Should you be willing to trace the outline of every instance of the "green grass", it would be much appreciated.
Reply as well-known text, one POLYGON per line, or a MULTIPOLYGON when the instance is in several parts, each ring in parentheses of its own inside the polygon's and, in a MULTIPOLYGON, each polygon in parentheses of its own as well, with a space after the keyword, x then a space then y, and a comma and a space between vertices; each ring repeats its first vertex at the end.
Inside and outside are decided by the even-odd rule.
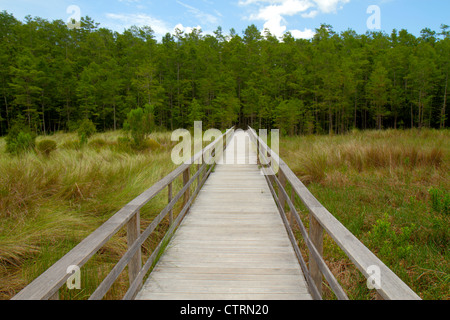
MULTIPOLYGON (((169 133, 155 133, 148 138, 149 143, 139 150, 135 150, 119 142, 122 132, 109 132, 93 136, 88 145, 80 146, 76 134, 56 134, 50 137, 38 137, 37 142, 49 138, 57 143, 57 149, 48 155, 32 152, 17 156, 11 156, 5 152, 5 139, 0 140, 0 299, 9 299, 64 255, 121 208, 173 170, 175 166, 170 160, 172 145, 169 133)), ((121 229, 82 269, 83 290, 61 290, 61 298, 86 299, 126 250, 126 231, 121 229)), ((167 193, 163 192, 141 210, 141 224, 144 229, 167 204, 167 193)), ((164 221, 158 231, 146 242, 143 256, 149 256, 164 235, 168 223, 164 221)), ((115 298, 123 294, 128 284, 126 270, 105 298, 115 298)), ((174 183, 174 193, 181 188, 181 181, 174 183)))
MULTIPOLYGON (((397 131, 381 131, 355 132, 342 136, 314 136, 281 138, 280 155, 324 206, 417 293, 424 299, 449 299, 449 217, 448 213, 450 146, 450 131, 421 130, 397 131)), ((77 134, 56 134, 50 137, 38 137, 37 142, 50 138, 57 143, 57 149, 48 155, 32 152, 18 156, 6 155, 4 137, 0 142, 0 299, 10 299, 126 204, 173 170, 175 166, 170 159, 172 144, 169 133, 153 133, 141 150, 132 149, 120 132, 108 132, 93 136, 85 146, 80 146, 77 134)), ((70 291, 66 289, 61 290, 61 299, 86 299, 95 289, 126 250, 126 230, 120 230, 82 269, 82 289, 70 291)), ((371 299, 375 295, 367 289, 364 278, 327 235, 324 241, 325 258, 331 269, 352 299, 371 299)), ((141 228, 145 228, 167 203, 167 193, 163 192, 141 210, 141 228)), ((144 245, 143 258, 148 258, 169 227, 165 220, 144 245)), ((106 297, 110 299, 120 298, 129 287, 126 268, 106 297)), ((308 227, 307 211, 297 202, 308 227)), ((175 182, 173 194, 181 189, 181 179, 175 182)), ((326 298, 332 298, 330 290, 325 288, 326 298)))
MULTIPOLYGON (((424 299, 450 300, 450 256, 449 252, 450 218, 447 212, 450 186, 449 166, 450 154, 450 131, 416 130, 401 131, 378 131, 356 132, 341 136, 323 136, 287 137, 281 139, 280 155, 322 204, 406 283, 424 299)), ((331 269, 337 276, 349 296, 354 299, 374 299, 374 293, 367 290, 365 280, 328 235, 324 242, 324 253, 331 269)), ((298 203, 307 224, 307 210, 298 203)), ((326 289, 326 296, 332 299, 332 294, 326 289)))

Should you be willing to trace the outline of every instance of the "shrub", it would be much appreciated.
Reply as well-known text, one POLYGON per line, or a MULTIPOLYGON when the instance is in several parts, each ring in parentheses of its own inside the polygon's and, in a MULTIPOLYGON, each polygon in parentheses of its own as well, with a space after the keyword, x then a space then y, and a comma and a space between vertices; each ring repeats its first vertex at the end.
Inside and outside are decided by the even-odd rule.
POLYGON ((139 108, 131 110, 124 125, 124 130, 130 133, 136 147, 140 148, 143 146, 146 136, 151 133, 155 126, 154 124, 153 107, 147 104, 143 108, 139 108))
POLYGON ((89 138, 96 133, 96 127, 94 123, 90 120, 89 119, 85 119, 80 122, 79 121, 79 126, 77 131, 80 139, 80 143, 81 145, 85 145, 88 141, 89 138))
POLYGON ((161 146, 156 140, 150 139, 145 139, 142 143, 138 145, 134 143, 132 143, 132 146, 134 149, 139 151, 150 150, 155 151, 153 150, 158 150, 162 147, 161 146))
POLYGON ((409 257, 414 247, 410 244, 411 238, 416 229, 416 225, 412 224, 409 226, 401 228, 399 233, 395 232, 387 214, 384 214, 383 218, 377 220, 373 228, 369 233, 369 235, 374 243, 378 248, 381 255, 389 259, 394 260, 397 258, 404 259, 409 257))
POLYGON ((51 152, 55 151, 57 148, 57 144, 56 142, 52 140, 51 140, 48 139, 40 141, 37 145, 37 150, 42 154, 46 156, 49 156, 51 152))
POLYGON ((35 141, 36 137, 35 136, 26 125, 25 126, 19 118, 12 126, 8 133, 6 140, 6 152, 13 154, 19 154, 28 151, 33 150, 35 146, 35 141))
POLYGON ((431 203, 431 205, 434 211, 438 213, 449 215, 450 213, 450 194, 447 192, 441 189, 435 188, 430 188, 429 191, 431 203))

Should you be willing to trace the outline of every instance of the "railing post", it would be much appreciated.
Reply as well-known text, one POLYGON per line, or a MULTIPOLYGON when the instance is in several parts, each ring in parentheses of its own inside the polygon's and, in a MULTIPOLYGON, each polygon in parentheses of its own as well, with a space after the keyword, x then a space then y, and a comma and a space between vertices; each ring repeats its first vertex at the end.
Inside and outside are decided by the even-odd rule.
MULTIPOLYGON (((309 235, 311 240, 321 257, 323 257, 323 228, 320 224, 311 213, 310 218, 309 235)), ((309 264, 310 273, 311 277, 315 283, 319 293, 322 297, 322 279, 323 277, 318 265, 310 253, 309 264)))
POLYGON ((257 139, 257 147, 256 145, 257 149, 257 165, 260 165, 261 164, 260 159, 260 142, 258 138, 257 139))
MULTIPOLYGON (((173 187, 172 181, 168 186, 168 203, 170 204, 171 200, 172 202, 173 194, 173 187)), ((172 208, 169 212, 169 225, 170 227, 173 223, 173 210, 172 208)))
MULTIPOLYGON (((183 187, 187 185, 190 179, 190 167, 188 167, 183 173, 183 187)), ((190 196, 190 188, 188 188, 184 194, 183 207, 186 205, 189 200, 190 196)))
MULTIPOLYGON (((140 235, 140 213, 138 210, 130 220, 127 225, 127 243, 129 248, 131 247, 140 235)), ((130 261, 128 265, 129 281, 130 285, 133 283, 142 267, 141 249, 139 249, 134 256, 130 261)))
MULTIPOLYGON (((291 212, 290 210, 289 215, 289 220, 291 227, 291 229, 294 225, 294 212, 291 212)), ((295 190, 292 186, 291 193, 291 201, 294 206, 295 206, 295 190)))
POLYGON ((54 295, 49 298, 49 300, 53 301, 54 300, 60 300, 59 289, 54 295))
MULTIPOLYGON (((278 175, 279 181, 284 190, 286 186, 286 178, 282 171, 280 170, 279 170, 278 175)), ((278 194, 279 200, 284 212, 285 212, 286 202, 286 200, 283 192, 279 191, 278 194)))
MULTIPOLYGON (((197 179, 197 188, 199 188, 201 179, 201 175, 199 172, 197 179)), ((200 164, 201 163, 197 164, 197 171, 200 171, 200 164)))

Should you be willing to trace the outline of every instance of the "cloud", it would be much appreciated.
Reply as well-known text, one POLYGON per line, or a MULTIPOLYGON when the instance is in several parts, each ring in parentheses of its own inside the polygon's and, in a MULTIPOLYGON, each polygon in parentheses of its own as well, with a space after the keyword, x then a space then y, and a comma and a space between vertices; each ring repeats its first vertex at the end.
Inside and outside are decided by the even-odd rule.
POLYGON ((319 10, 324 13, 333 13, 337 12, 337 8, 341 9, 342 8, 344 4, 346 4, 350 2, 350 0, 313 0, 316 4, 319 10))
MULTIPOLYGON (((273 34, 278 37, 282 37, 287 29, 287 22, 285 17, 289 17, 299 15, 303 18, 314 18, 320 13, 326 14, 335 13, 344 6, 343 5, 350 2, 350 0, 239 0, 238 5, 245 7, 251 7, 257 10, 246 18, 250 20, 259 20, 264 21, 264 29, 268 29, 273 34)), ((290 30, 292 35, 299 38, 311 38, 313 35, 313 31, 309 29, 305 29, 304 31, 296 30, 290 30)))
MULTIPOLYGON (((208 24, 214 25, 218 23, 219 22, 219 18, 214 15, 204 12, 199 9, 189 5, 177 0, 176 2, 182 6, 188 9, 188 12, 192 14, 193 16, 199 20, 208 24)), ((220 14, 221 13, 217 14, 220 15, 220 14)))
POLYGON ((304 31, 296 30, 290 30, 291 34, 294 38, 306 39, 310 39, 314 37, 315 33, 313 30, 305 28, 305 30, 304 31))
POLYGON ((303 13, 300 15, 304 18, 315 18, 319 12, 318 10, 311 10, 311 11, 307 13, 303 13))
POLYGON ((168 26, 166 22, 155 18, 145 14, 121 14, 107 13, 106 17, 112 20, 119 21, 121 26, 124 28, 128 28, 132 26, 142 27, 143 26, 150 26, 154 31, 156 36, 163 36, 167 33, 173 31, 168 26))
POLYGON ((185 27, 180 23, 173 28, 172 34, 175 34, 177 29, 185 33, 186 34, 190 34, 195 29, 200 30, 202 29, 201 26, 198 25, 197 27, 185 27))

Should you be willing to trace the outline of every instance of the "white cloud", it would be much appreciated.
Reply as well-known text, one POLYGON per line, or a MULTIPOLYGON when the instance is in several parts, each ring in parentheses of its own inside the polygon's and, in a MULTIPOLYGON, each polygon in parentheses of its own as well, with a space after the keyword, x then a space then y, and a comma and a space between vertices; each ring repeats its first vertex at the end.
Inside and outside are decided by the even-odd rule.
POLYGON ((310 39, 314 37, 315 33, 313 30, 305 28, 305 30, 304 31, 296 30, 290 30, 291 33, 294 38, 306 39, 310 39))
POLYGON ((340 10, 343 6, 343 5, 350 2, 350 0, 313 0, 316 4, 319 10, 324 13, 335 13, 339 7, 340 10))
POLYGON ((121 26, 124 28, 128 28, 132 26, 142 27, 143 26, 150 26, 154 31, 156 36, 163 36, 167 33, 172 31, 167 25, 164 21, 155 18, 145 14, 121 14, 107 13, 106 17, 114 21, 114 20, 119 21, 121 26))
POLYGON ((315 18, 319 12, 318 10, 311 10, 311 11, 307 13, 303 13, 300 15, 304 18, 315 18))
POLYGON ((202 11, 197 8, 194 7, 177 0, 176 2, 182 6, 188 9, 189 14, 190 13, 196 18, 203 22, 214 25, 218 23, 219 22, 219 18, 211 14, 202 11))
POLYGON ((197 27, 185 27, 180 23, 173 28, 172 34, 175 34, 177 29, 185 33, 186 34, 190 34, 195 29, 200 30, 202 29, 201 26, 198 25, 197 27))
MULTIPOLYGON (((247 17, 250 20, 260 20, 264 21, 264 29, 268 29, 273 34, 278 37, 282 37, 288 28, 285 17, 299 15, 303 18, 314 18, 320 13, 328 14, 331 13, 336 13, 338 9, 342 9, 343 5, 350 2, 350 0, 239 0, 239 5, 252 8, 258 10, 247 17)), ((305 29, 304 31, 296 30, 289 30, 294 37, 301 38, 310 38, 314 35, 313 31, 309 29, 305 29)))

